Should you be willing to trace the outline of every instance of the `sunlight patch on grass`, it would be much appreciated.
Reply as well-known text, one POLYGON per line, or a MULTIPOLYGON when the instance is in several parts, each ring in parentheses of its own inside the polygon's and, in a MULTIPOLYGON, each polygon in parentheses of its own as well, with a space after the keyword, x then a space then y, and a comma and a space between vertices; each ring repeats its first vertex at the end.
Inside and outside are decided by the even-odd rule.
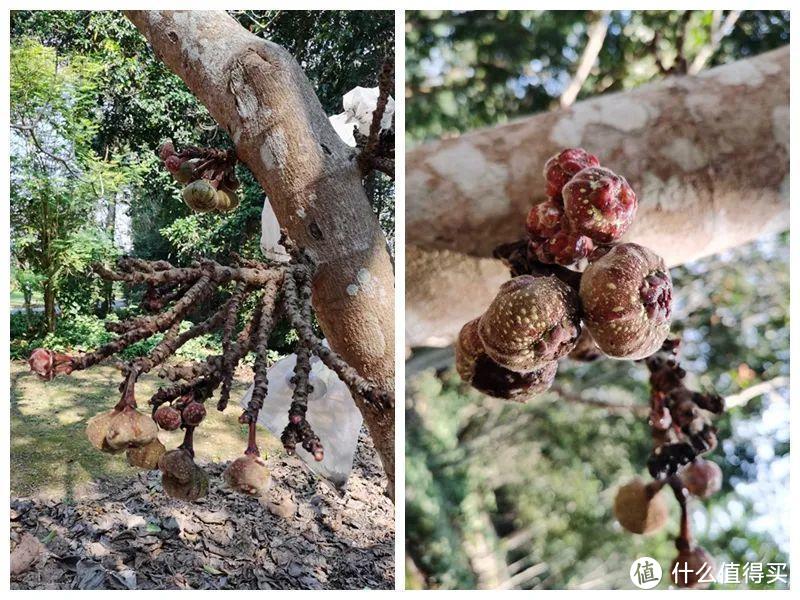
MULTIPOLYGON (((104 476, 130 476, 138 471, 127 464, 125 454, 111 455, 95 451, 85 436, 86 421, 97 413, 112 409, 119 397, 118 385, 121 379, 119 371, 112 366, 102 365, 45 383, 30 373, 26 362, 11 361, 11 494, 71 498, 77 496, 92 479, 104 476)), ((246 445, 246 428, 237 422, 240 412, 237 401, 251 382, 244 378, 235 382, 229 407, 224 413, 217 412, 215 397, 207 402, 208 415, 195 435, 196 458, 199 463, 229 461, 243 452, 246 445)), ((137 385, 137 397, 142 407, 163 381, 153 374, 143 375, 137 385)), ((274 454, 283 451, 280 441, 262 429, 259 433, 259 442, 262 453, 274 454)), ((183 433, 161 431, 158 436, 168 449, 176 447, 182 442, 183 433)))

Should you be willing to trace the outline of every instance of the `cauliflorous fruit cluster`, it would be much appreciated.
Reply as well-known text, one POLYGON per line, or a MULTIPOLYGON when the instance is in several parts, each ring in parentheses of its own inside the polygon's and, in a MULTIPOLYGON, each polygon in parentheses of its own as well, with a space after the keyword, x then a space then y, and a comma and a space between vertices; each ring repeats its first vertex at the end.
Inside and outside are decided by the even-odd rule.
POLYGON ((670 575, 674 584, 680 587, 693 588, 707 587, 715 567, 713 559, 692 538, 687 506, 691 499, 705 500, 722 488, 722 472, 719 465, 701 456, 716 448, 716 428, 710 423, 710 416, 723 411, 723 400, 715 394, 704 394, 688 390, 683 381, 686 373, 677 362, 678 343, 670 341, 645 361, 650 372, 651 402, 649 422, 653 439, 654 448, 647 462, 653 481, 645 484, 638 478, 618 488, 614 504, 614 515, 623 528, 633 533, 642 534, 654 533, 662 529, 668 519, 668 513, 661 489, 669 485, 681 508, 680 531, 676 539, 678 555, 672 563, 670 575))
MULTIPOLYGON (((715 449, 718 438, 710 417, 723 411, 723 400, 717 395, 688 390, 683 381, 686 373, 677 362, 678 340, 669 340, 673 295, 672 282, 664 260, 649 249, 634 243, 619 241, 634 220, 638 199, 625 179, 599 164, 597 157, 579 148, 569 148, 550 158, 544 166, 547 199, 532 207, 526 220, 527 239, 497 247, 494 254, 509 266, 513 278, 502 285, 484 314, 462 326, 455 347, 456 368, 462 379, 483 393, 503 399, 526 401, 551 388, 560 358, 588 361, 604 357, 628 360, 646 359, 651 389, 649 422, 653 438, 653 450, 647 461, 651 482, 635 478, 618 489, 612 511, 623 529, 636 534, 654 534, 668 525, 669 511, 663 488, 670 486, 681 508, 681 529, 676 542, 679 552, 675 564, 697 567, 704 562, 714 565, 707 553, 692 541, 686 507, 689 497, 706 498, 720 489, 723 474, 717 465, 701 456, 715 449)), ((682 587, 698 587, 701 583, 696 574, 682 578, 673 575, 673 582, 682 587)))
MULTIPOLYGON (((252 354, 253 389, 238 422, 248 427, 248 443, 243 455, 234 460, 224 472, 224 480, 231 489, 252 496, 262 496, 270 487, 271 475, 256 443, 257 427, 268 389, 269 341, 276 323, 287 322, 297 335, 293 388, 287 423, 280 438, 286 453, 295 454, 298 444, 320 462, 325 459, 325 448, 306 417, 312 387, 309 383, 312 357, 317 357, 347 386, 352 396, 389 414, 394 410, 394 393, 365 378, 317 336, 312 306, 312 283, 317 267, 310 253, 298 246, 282 230, 279 242, 291 258, 284 262, 259 262, 232 254, 228 264, 201 258, 185 266, 174 266, 165 260, 149 261, 127 256, 118 259, 114 268, 98 263, 91 266, 106 281, 146 287, 141 306, 145 313, 104 324, 115 337, 89 352, 67 355, 45 348, 34 349, 29 358, 29 369, 43 380, 89 368, 124 351, 144 339, 154 342, 147 354, 116 363, 124 375, 121 398, 113 408, 89 419, 85 433, 93 446, 104 453, 125 454, 129 465, 161 472, 164 492, 174 498, 195 502, 207 494, 210 478, 195 461, 194 436, 207 417, 207 403, 219 389, 215 408, 222 413, 228 406, 238 365, 252 354), (221 352, 200 360, 175 363, 171 359, 186 342, 216 332, 221 339, 221 352), (149 400, 151 415, 138 411, 134 390, 138 377, 156 368, 163 381, 149 400), (169 451, 158 438, 159 431, 183 431, 183 442, 169 451), (206 318, 186 329, 181 327, 190 311, 200 306, 209 311, 206 318)), ((230 210, 238 206, 235 151, 193 147, 177 152, 170 141, 160 146, 159 155, 169 173, 184 185, 183 198, 194 211, 230 210)), ((385 158, 377 152, 372 153, 373 159, 385 158)))
POLYGON ((632 222, 638 205, 636 196, 626 180, 609 169, 601 167, 597 157, 580 148, 569 148, 550 158, 545 164, 544 171, 547 199, 532 207, 527 218, 526 226, 529 236, 529 249, 540 262, 568 266, 580 264, 588 258, 597 245, 610 243, 620 239, 632 222))
POLYGON ((580 316, 578 295, 575 290, 554 276, 542 277, 523 275, 504 283, 497 296, 482 316, 466 324, 461 330, 456 347, 456 366, 462 378, 489 395, 524 402, 549 388, 557 371, 557 361, 573 349, 580 334, 580 316))
POLYGON ((625 179, 600 166, 597 158, 579 147, 565 150, 549 159, 544 168, 548 199, 532 207, 527 222, 529 238, 524 254, 528 272, 516 260, 511 273, 517 275, 503 286, 485 313, 462 328, 456 346, 456 363, 463 379, 488 395, 523 401, 550 388, 558 359, 568 355, 577 360, 593 360, 601 355, 635 361, 657 352, 669 334, 672 305, 672 282, 664 261, 653 252, 635 243, 614 243, 631 225, 637 206, 636 197, 625 179), (584 269, 582 273, 558 268, 553 263, 584 269))
POLYGON ((159 156, 174 179, 185 186, 182 191, 183 200, 194 212, 229 212, 238 207, 240 201, 236 191, 240 185, 234 170, 236 160, 235 155, 212 149, 189 148, 181 152, 176 151, 172 142, 168 141, 163 143, 159 149, 159 156))

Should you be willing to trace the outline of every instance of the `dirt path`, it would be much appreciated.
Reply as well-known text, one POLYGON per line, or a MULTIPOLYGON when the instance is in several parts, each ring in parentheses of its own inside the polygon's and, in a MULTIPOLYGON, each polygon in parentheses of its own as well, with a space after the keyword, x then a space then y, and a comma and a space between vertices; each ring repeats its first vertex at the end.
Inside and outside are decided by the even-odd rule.
POLYGON ((11 549, 26 531, 44 543, 46 550, 30 570, 11 579, 11 589, 390 589, 394 587, 394 505, 381 493, 386 483, 369 437, 362 433, 352 476, 342 497, 307 471, 295 457, 276 456, 268 460, 276 484, 267 499, 260 501, 227 490, 220 478, 225 464, 204 464, 211 478, 210 495, 191 505, 171 499, 162 493, 158 472, 146 472, 133 477, 98 480, 87 494, 70 503, 49 499, 11 498, 11 549))

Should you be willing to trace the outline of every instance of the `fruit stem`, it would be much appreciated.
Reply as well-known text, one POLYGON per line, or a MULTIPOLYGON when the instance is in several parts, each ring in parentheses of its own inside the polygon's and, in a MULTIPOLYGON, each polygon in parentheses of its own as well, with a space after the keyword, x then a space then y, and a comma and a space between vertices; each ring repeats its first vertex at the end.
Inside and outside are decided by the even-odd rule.
POLYGON ((194 426, 186 426, 185 431, 183 443, 178 447, 187 451, 194 459, 193 438, 194 426))
POLYGON ((136 403, 134 391, 136 381, 140 373, 139 367, 132 366, 129 370, 125 381, 123 385, 121 398, 115 406, 115 410, 122 410, 125 408, 136 408, 137 404, 136 403))
POLYGON ((251 421, 248 425, 248 444, 244 454, 249 455, 259 456, 260 452, 256 442, 256 425, 255 421, 251 421))
POLYGON ((678 476, 672 476, 667 480, 680 506, 681 511, 680 526, 680 531, 676 541, 676 546, 679 550, 684 549, 689 549, 692 544, 692 539, 690 523, 688 511, 688 499, 689 493, 678 476))
POLYGON ((667 482, 665 479, 655 479, 646 485, 645 488, 648 500, 653 498, 663 487, 667 482))

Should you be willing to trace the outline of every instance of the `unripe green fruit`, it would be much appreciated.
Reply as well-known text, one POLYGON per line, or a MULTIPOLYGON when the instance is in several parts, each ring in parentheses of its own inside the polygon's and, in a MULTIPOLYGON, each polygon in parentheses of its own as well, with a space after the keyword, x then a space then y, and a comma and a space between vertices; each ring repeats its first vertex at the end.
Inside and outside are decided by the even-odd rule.
POLYGON ((661 529, 666 523, 668 516, 667 506, 660 491, 652 493, 645 483, 637 478, 619 488, 616 495, 613 509, 615 516, 622 527, 633 533, 640 534, 646 534, 653 533, 661 529))
POLYGON ((221 187, 216 191, 216 209, 221 212, 229 212, 239 207, 240 201, 238 196, 233 190, 221 187))
POLYGON ((193 180, 194 176, 194 169, 200 164, 201 160, 199 159, 192 159, 188 160, 185 160, 173 174, 173 178, 180 183, 187 184, 193 180))
POLYGON ((208 212, 212 210, 216 207, 216 197, 217 191, 208 180, 201 179, 192 182, 183 189, 182 194, 184 201, 190 209, 196 212, 208 212))

